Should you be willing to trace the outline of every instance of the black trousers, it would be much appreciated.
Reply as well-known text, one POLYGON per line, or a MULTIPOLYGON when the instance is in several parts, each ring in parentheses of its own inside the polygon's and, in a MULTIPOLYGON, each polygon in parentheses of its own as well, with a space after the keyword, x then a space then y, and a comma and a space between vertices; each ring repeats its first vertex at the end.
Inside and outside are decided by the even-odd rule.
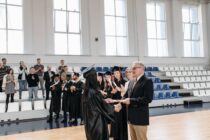
POLYGON ((14 102, 14 93, 12 94, 7 94, 6 99, 6 104, 10 103, 9 102, 10 95, 11 97, 11 102, 14 102))
POLYGON ((48 83, 45 84, 46 94, 46 100, 49 100, 50 87, 50 84, 48 83))
POLYGON ((2 88, 3 80, 0 80, 0 92, 2 92, 2 88))

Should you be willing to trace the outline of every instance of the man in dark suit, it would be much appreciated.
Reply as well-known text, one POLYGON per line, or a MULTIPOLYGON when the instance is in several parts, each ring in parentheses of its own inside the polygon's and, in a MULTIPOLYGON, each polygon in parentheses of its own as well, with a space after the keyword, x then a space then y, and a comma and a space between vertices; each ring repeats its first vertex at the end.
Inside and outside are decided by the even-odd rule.
POLYGON ((145 77, 144 72, 144 64, 140 62, 134 62, 132 67, 133 73, 134 78, 135 78, 134 82, 130 82, 130 84, 126 93, 124 97, 125 99, 122 100, 121 103, 128 105, 128 116, 129 126, 130 130, 131 140, 147 140, 147 127, 149 124, 149 103, 151 103, 152 102, 154 90, 153 89, 153 84, 152 80, 145 77))
POLYGON ((46 97, 46 100, 50 100, 49 99, 50 85, 52 81, 55 74, 55 72, 53 71, 51 71, 51 66, 47 66, 47 70, 48 71, 44 72, 44 77, 43 78, 45 81, 46 97))

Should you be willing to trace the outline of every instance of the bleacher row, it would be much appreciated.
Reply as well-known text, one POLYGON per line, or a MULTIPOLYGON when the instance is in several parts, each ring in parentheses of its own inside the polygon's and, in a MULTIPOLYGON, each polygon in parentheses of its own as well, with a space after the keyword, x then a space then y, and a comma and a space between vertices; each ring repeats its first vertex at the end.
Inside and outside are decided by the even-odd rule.
POLYGON ((177 91, 155 91, 154 94, 153 98, 154 100, 167 99, 173 99, 181 97, 179 96, 179 92, 177 91))
POLYGON ((197 66, 162 66, 158 67, 159 71, 166 71, 164 72, 171 71, 193 71, 193 70, 197 71, 201 70, 205 70, 205 66, 199 66, 201 65, 197 66))
POLYGON ((187 76, 209 76, 210 75, 210 71, 202 70, 197 70, 199 71, 192 70, 194 71, 170 71, 172 72, 168 71, 166 72, 166 76, 172 77, 187 76))
MULTIPOLYGON (((7 112, 12 112, 27 111, 38 110, 42 110, 49 109, 50 107, 50 100, 45 101, 43 100, 38 100, 36 101, 29 101, 17 102, 9 103, 8 106, 7 112)), ((6 106, 5 103, 0 103, 0 113, 4 113, 7 111, 5 110, 6 106)))
POLYGON ((198 97, 209 96, 210 96, 210 89, 206 90, 195 90, 193 91, 193 95, 198 97))

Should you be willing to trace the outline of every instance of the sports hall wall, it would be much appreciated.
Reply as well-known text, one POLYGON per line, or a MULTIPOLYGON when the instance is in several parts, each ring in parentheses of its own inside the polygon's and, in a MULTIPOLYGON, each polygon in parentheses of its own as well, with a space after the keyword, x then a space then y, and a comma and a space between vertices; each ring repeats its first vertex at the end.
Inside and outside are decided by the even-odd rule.
POLYGON ((210 40, 210 2, 203 0, 166 0, 167 25, 169 57, 147 57, 147 39, 146 16, 146 0, 127 0, 128 31, 129 47, 129 56, 105 56, 105 40, 104 21, 103 0, 81 0, 81 15, 82 21, 81 25, 82 31, 82 55, 78 56, 54 55, 53 16, 53 0, 24 0, 23 12, 24 22, 24 54, 0 54, 1 57, 6 57, 9 64, 17 64, 19 60, 23 60, 28 64, 35 63, 35 59, 39 56, 42 60, 42 63, 51 64, 59 63, 59 59, 64 59, 66 63, 74 65, 89 65, 89 63, 95 63, 98 65, 110 65, 114 64, 127 65, 136 60, 140 60, 149 65, 184 64, 209 64, 210 60, 209 54, 210 40), (187 2, 194 3, 198 2, 201 3, 202 24, 203 30, 202 34, 204 51, 204 57, 196 58, 183 58, 183 39, 181 15, 181 6, 187 2), (95 41, 96 36, 100 40, 95 41))

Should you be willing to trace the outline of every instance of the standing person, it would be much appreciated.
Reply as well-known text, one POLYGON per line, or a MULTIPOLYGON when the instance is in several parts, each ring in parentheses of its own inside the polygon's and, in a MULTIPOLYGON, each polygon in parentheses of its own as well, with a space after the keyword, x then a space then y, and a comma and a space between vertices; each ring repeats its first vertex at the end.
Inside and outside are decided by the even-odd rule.
POLYGON ((2 58, 2 61, 3 65, 6 69, 6 71, 10 69, 10 67, 11 66, 7 65, 7 59, 6 58, 2 58))
POLYGON ((61 61, 60 59, 60 64, 57 70, 57 73, 62 74, 60 73, 64 72, 64 70, 65 64, 63 58, 61 61))
POLYGON ((44 73, 44 65, 41 64, 41 59, 39 58, 37 58, 37 64, 33 67, 35 68, 35 72, 38 76, 40 85, 42 92, 43 96, 45 96, 44 93, 44 81, 43 77, 44 73))
POLYGON ((122 93, 121 96, 124 96, 128 89, 129 83, 130 85, 132 81, 133 82, 134 79, 133 74, 132 68, 130 68, 128 67, 125 72, 125 75, 128 80, 125 84, 125 86, 122 92, 120 93, 122 93))
MULTIPOLYGON (((115 122, 113 123, 111 123, 111 135, 114 139, 115 140, 128 140, 128 136, 127 121, 127 117, 126 106, 124 105, 123 104, 122 109, 120 112, 115 112, 115 122)), ((112 92, 112 99, 115 100, 120 100, 122 99, 122 95, 121 95, 123 91, 126 81, 123 79, 121 71, 121 67, 115 66, 112 71, 113 71, 114 75, 113 88, 114 86, 115 92, 112 92)))
POLYGON ((4 91, 2 89, 2 88, 3 84, 2 86, 3 82, 3 77, 7 74, 7 70, 4 66, 2 62, 0 62, 0 92, 4 91))
POLYGON ((26 80, 27 74, 27 68, 23 61, 20 61, 20 64, 18 72, 19 71, 18 77, 19 87, 19 99, 23 98, 22 97, 22 91, 27 90, 27 78, 26 80))
POLYGON ((35 97, 35 99, 38 99, 37 95, 38 91, 38 86, 39 78, 37 74, 36 75, 34 67, 31 67, 30 70, 30 72, 27 76, 28 87, 29 93, 29 100, 32 100, 33 97, 35 97))
POLYGON ((86 80, 83 97, 82 100, 83 111, 84 123, 85 131, 87 140, 109 140, 107 121, 114 121, 112 117, 115 111, 119 112, 121 108, 120 104, 112 106, 112 105, 106 103, 101 94, 98 87, 96 70, 93 68, 89 69, 87 69, 84 73, 84 77, 86 80))
POLYGON ((46 100, 49 100, 50 84, 53 80, 53 78, 55 74, 55 72, 50 70, 52 69, 50 68, 52 68, 49 64, 47 67, 47 71, 45 72, 44 73, 44 77, 43 78, 45 82, 46 96, 46 100))
POLYGON ((80 125, 81 123, 81 102, 82 92, 84 87, 84 83, 80 80, 79 75, 80 77, 79 73, 75 72, 74 72, 73 76, 73 80, 74 80, 72 85, 70 87, 71 92, 73 95, 72 94, 73 98, 72 96, 74 102, 71 104, 73 104, 72 108, 71 117, 71 122, 72 122, 77 125, 80 125))
POLYGON ((60 110, 61 108, 61 97, 62 91, 61 86, 62 88, 62 83, 61 83, 59 74, 55 74, 53 78, 53 80, 50 84, 50 88, 52 96, 50 104, 49 114, 50 112, 49 119, 47 121, 48 123, 52 122, 53 118, 53 111, 56 115, 56 117, 55 121, 58 122, 60 110))
POLYGON ((9 69, 8 68, 7 73, 4 77, 3 82, 3 89, 5 89, 6 99, 6 112, 7 110, 9 101, 10 95, 11 97, 11 102, 14 102, 14 95, 16 92, 16 88, 15 90, 16 84, 16 80, 15 78, 13 69, 9 69))
POLYGON ((68 108, 69 101, 67 100, 69 100, 68 95, 69 97, 68 92, 69 86, 67 80, 67 76, 65 72, 64 72, 62 73, 61 74, 62 88, 62 92, 63 94, 62 99, 62 103, 63 117, 63 121, 62 119, 61 123, 67 123, 67 112, 69 111, 68 108))
POLYGON ((140 62, 134 62, 132 66, 133 74, 133 75, 135 79, 135 83, 128 87, 132 90, 128 90, 125 95, 125 99, 120 102, 127 105, 128 105, 128 117, 130 132, 131 140, 147 140, 147 127, 149 124, 149 103, 151 103, 153 98, 153 94, 154 90, 153 89, 153 84, 152 80, 147 78, 144 74, 144 64, 140 62), (130 91, 132 92, 127 92, 130 91))

